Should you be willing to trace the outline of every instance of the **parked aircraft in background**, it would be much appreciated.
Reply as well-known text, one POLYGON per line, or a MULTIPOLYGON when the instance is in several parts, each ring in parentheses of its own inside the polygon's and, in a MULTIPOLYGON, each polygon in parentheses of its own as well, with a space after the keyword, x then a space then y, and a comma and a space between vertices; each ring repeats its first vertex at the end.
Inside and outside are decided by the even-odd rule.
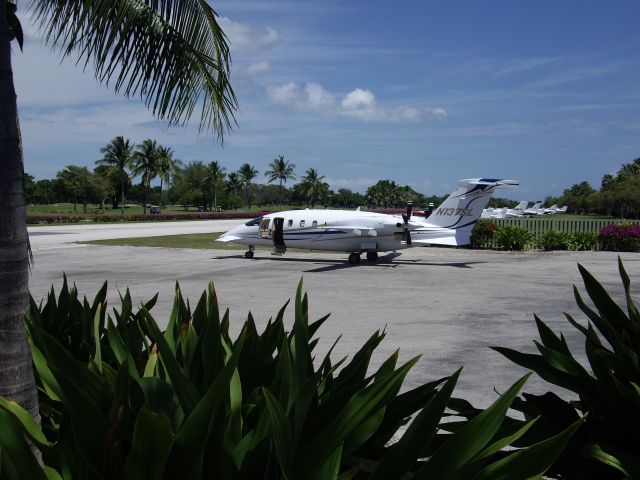
POLYGON ((348 252, 350 264, 359 264, 361 254, 366 253, 367 260, 376 261, 379 252, 394 251, 418 245, 467 245, 470 241, 471 231, 496 188, 519 186, 519 181, 481 178, 461 180, 456 189, 426 220, 412 219, 412 203, 408 204, 406 214, 392 215, 361 211, 307 209, 272 213, 249 221, 223 234, 217 241, 238 243, 249 246, 245 258, 253 258, 255 246, 274 246, 272 254, 281 255, 291 248, 348 252))
POLYGON ((543 202, 535 202, 533 206, 529 208, 526 208, 523 213, 524 216, 530 216, 541 215, 543 214, 541 209, 542 203, 543 202))

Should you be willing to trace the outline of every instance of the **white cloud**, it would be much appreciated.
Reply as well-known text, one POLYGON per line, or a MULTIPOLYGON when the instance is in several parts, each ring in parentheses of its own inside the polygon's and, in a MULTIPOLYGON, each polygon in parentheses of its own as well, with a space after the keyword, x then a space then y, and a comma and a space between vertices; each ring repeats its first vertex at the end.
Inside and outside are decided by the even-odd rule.
POLYGON ((431 111, 422 108, 406 106, 387 108, 379 106, 374 93, 367 89, 357 88, 348 93, 338 100, 338 95, 327 90, 316 82, 308 82, 302 88, 296 82, 287 82, 289 83, 269 85, 266 89, 267 96, 273 103, 303 111, 309 111, 330 115, 348 117, 366 122, 401 123, 417 123, 425 121, 428 117, 446 117, 447 113, 443 108, 439 107, 431 111))
POLYGON ((432 115, 435 117, 440 118, 444 118, 448 116, 448 115, 447 111, 444 108, 438 107, 434 109, 433 108, 432 115))
POLYGON ((251 64, 245 67, 241 71, 245 74, 251 76, 255 76, 263 74, 271 70, 271 62, 267 60, 263 60, 251 64))
POLYGON ((266 27, 261 31, 256 31, 249 25, 233 21, 226 17, 219 17, 218 22, 229 39, 230 46, 233 51, 248 51, 265 48, 271 46, 279 39, 279 35, 277 31, 270 27, 266 27))

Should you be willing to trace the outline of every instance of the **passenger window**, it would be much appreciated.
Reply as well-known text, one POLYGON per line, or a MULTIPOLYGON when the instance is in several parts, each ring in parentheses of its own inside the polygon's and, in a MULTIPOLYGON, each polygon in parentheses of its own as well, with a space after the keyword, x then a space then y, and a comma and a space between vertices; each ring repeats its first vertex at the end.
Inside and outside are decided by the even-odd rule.
POLYGON ((301 220, 299 225, 301 226, 299 227, 304 227, 305 225, 305 220, 301 220))
POLYGON ((315 228, 317 227, 318 222, 314 220, 312 223, 312 227, 315 228))
POLYGON ((289 220, 288 221, 288 227, 292 227, 293 225, 293 220, 291 219, 289 220))

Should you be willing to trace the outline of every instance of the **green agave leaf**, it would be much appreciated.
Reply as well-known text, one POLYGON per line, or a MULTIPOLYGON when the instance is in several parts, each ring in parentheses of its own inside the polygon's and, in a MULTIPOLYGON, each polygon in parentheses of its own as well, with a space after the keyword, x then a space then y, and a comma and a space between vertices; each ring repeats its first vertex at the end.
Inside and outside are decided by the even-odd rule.
POLYGON ((625 269, 620 256, 618 256, 618 260, 619 272, 623 283, 629 316, 635 331, 638 332, 640 329, 640 313, 633 300, 631 296, 630 281, 629 277, 625 269))
POLYGON ((378 369, 374 375, 374 379, 378 379, 385 375, 394 371, 396 366, 399 354, 399 348, 386 360, 382 364, 378 369))
POLYGON ((582 377, 565 373, 554 368, 540 355, 522 353, 512 349, 492 346, 490 348, 496 351, 515 363, 527 369, 535 371, 540 377, 549 382, 573 391, 594 393, 587 379, 582 377))
POLYGON ((614 468, 630 478, 638 478, 640 475, 640 462, 636 453, 623 450, 607 444, 600 444, 592 443, 584 446, 580 449, 580 454, 587 458, 614 468))
POLYGON ((53 468, 45 465, 43 468, 44 468, 44 472, 48 480, 63 480, 63 477, 53 468))
POLYGON ((0 440, 0 477, 9 480, 21 480, 25 479, 42 480, 47 480, 45 473, 40 467, 24 438, 21 428, 16 425, 11 415, 4 410, 0 409, 0 440))
POLYGON ((292 433, 290 424, 282 407, 276 398, 266 388, 262 388, 262 392, 264 397, 269 415, 271 430, 271 436, 280 468, 284 477, 289 477, 291 460, 294 454, 292 433))
POLYGON ((371 480, 383 480, 391 478, 398 478, 405 472, 411 469, 412 465, 423 456, 428 446, 436 432, 462 369, 459 369, 451 376, 440 390, 425 406, 409 426, 398 443, 396 443, 384 457, 371 477, 371 480))
POLYGON ((148 377, 153 377, 156 375, 158 360, 158 354, 156 348, 152 348, 144 368, 143 377, 147 378, 148 377))
POLYGON ((47 440, 39 425, 28 412, 15 402, 9 401, 0 396, 0 410, 4 410, 8 414, 12 416, 24 432, 39 449, 43 450, 53 446, 53 444, 47 440))
POLYGON ((202 465, 202 457, 209 435, 213 421, 219 409, 228 397, 230 384, 232 376, 236 370, 237 362, 243 347, 244 337, 241 335, 236 343, 233 353, 223 369, 202 398, 186 417, 176 436, 171 452, 165 477, 170 479, 177 478, 199 478, 202 465))
POLYGON ((611 297, 606 290, 595 278, 589 271, 585 269, 582 265, 578 264, 578 268, 582 277, 586 289, 591 299, 603 318, 606 318, 611 324, 621 328, 627 328, 629 325, 629 319, 626 314, 611 297))
POLYGON ((420 357, 415 357, 397 370, 375 382, 363 390, 357 393, 347 402, 342 410, 331 423, 310 442, 301 449, 296 459, 295 472, 305 472, 310 475, 314 474, 317 470, 352 431, 356 428, 374 412, 378 410, 390 400, 398 391, 409 369, 418 361, 420 357))
POLYGON ((138 378, 137 382, 143 392, 147 406, 144 408, 148 408, 151 412, 158 413, 162 412, 168 415, 171 414, 174 395, 174 391, 172 385, 160 378, 156 377, 146 377, 144 378, 138 378))
POLYGON ((583 423, 583 419, 580 419, 558 435, 537 444, 517 451, 484 467, 473 480, 508 480, 537 479, 544 474, 547 470, 561 454, 569 440, 583 423))
MULTIPOLYGON (((102 354, 100 336, 101 338, 101 333, 104 328, 104 311, 102 307, 102 304, 98 303, 97 306, 93 321, 94 329, 95 350, 94 357, 94 362, 100 372, 102 372, 102 354)), ((107 289, 106 288, 106 281, 103 288, 107 289)))
POLYGON ((400 427, 406 423, 411 415, 425 407, 426 405, 437 393, 436 389, 439 385, 447 380, 447 378, 443 378, 438 380, 425 384, 403 393, 395 397, 388 403, 383 421, 381 425, 370 441, 374 445, 383 445, 387 444, 400 427))
POLYGON ((61 391, 60 387, 49 367, 46 358, 38 347, 33 342, 31 335, 31 329, 27 326, 28 339, 31 352, 38 379, 40 380, 47 395, 54 401, 60 401, 61 391))
POLYGON ((534 317, 542 344, 548 349, 557 351, 571 357, 571 354, 566 344, 561 337, 558 337, 538 316, 534 314, 534 317))
POLYGON ((559 351, 553 350, 542 345, 535 340, 534 343, 547 362, 555 369, 571 375, 590 377, 590 375, 574 358, 559 351))
MULTIPOLYGON (((191 323, 198 337, 202 334, 204 329, 208 321, 208 307, 207 303, 213 287, 213 285, 210 281, 207 288, 201 295, 191 318, 191 323)), ((215 291, 214 294, 215 297, 215 291)))
POLYGON ((370 439, 378 429, 382 423, 386 411, 386 407, 383 407, 374 412, 362 423, 346 437, 344 444, 346 451, 353 451, 357 449, 370 439))
POLYGON ((117 362, 121 364, 127 356, 131 354, 126 346, 126 345, 120 334, 110 318, 107 321, 107 337, 109 341, 109 345, 114 354, 117 362))
POLYGON ((606 318, 602 317, 592 310, 583 300, 577 288, 574 285, 574 296, 579 307, 591 321, 609 343, 616 352, 620 351, 621 345, 614 328, 606 318))
POLYGON ((309 334, 310 338, 312 338, 320 327, 321 327, 330 316, 331 315, 330 313, 325 315, 319 319, 309 324, 309 334))
POLYGON ((166 369, 179 401, 184 411, 187 415, 193 410, 198 403, 199 397, 197 390, 189 381, 184 374, 175 357, 175 352, 160 331, 155 321, 143 305, 140 312, 141 319, 149 333, 152 340, 156 343, 162 364, 166 369))
POLYGON ((144 406, 138 413, 133 433, 131 449, 125 463, 123 479, 139 480, 143 479, 154 480, 162 478, 165 467, 173 441, 173 434, 170 420, 163 414, 155 413, 144 406))
POLYGON ((414 480, 433 478, 445 478, 450 474, 464 467, 479 453, 480 453, 491 440, 503 422, 508 409, 522 387, 531 375, 530 372, 519 380, 488 408, 478 415, 436 451, 430 459, 414 475, 414 480))
POLYGON ((314 478, 314 480, 337 480, 341 464, 343 447, 341 443, 328 458, 320 468, 318 472, 314 478))

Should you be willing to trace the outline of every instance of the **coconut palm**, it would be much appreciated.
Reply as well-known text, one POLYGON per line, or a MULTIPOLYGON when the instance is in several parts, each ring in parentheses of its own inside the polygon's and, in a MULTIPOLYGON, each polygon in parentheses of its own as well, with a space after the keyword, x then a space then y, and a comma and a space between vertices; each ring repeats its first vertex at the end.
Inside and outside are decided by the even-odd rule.
MULTIPOLYGON (((201 113, 199 129, 212 131, 220 141, 233 125, 237 102, 228 79, 230 58, 228 45, 211 6, 204 0, 156 0, 152 2, 135 0, 102 0, 66 1, 32 0, 29 4, 34 21, 42 30, 46 42, 85 66, 92 65, 98 81, 129 97, 141 96, 156 118, 168 120, 169 124, 186 124, 197 105, 201 113)), ((0 139, 0 206, 0 287, 0 392, 1 396, 18 402, 38 419, 37 397, 33 379, 31 357, 24 329, 22 316, 29 305, 28 281, 29 255, 24 187, 24 165, 11 58, 11 41, 16 38, 22 47, 22 31, 16 13, 16 2, 0 0, 0 139)))
POLYGON ((141 176, 141 185, 145 193, 144 208, 144 214, 146 214, 150 196, 150 184, 158 175, 161 159, 161 148, 155 140, 147 139, 137 146, 133 156, 135 162, 131 173, 135 176, 141 176))
POLYGON ((123 136, 117 136, 104 147, 99 150, 104 155, 102 159, 95 161, 96 165, 108 166, 107 175, 116 174, 120 180, 120 192, 121 216, 124 217, 125 192, 125 184, 129 178, 129 171, 133 165, 133 147, 130 143, 129 139, 125 140, 123 136))
POLYGON ((246 203, 248 209, 250 206, 250 189, 252 180, 259 174, 258 170, 248 163, 244 163, 238 171, 239 176, 245 196, 246 203))
POLYGON ((182 162, 179 160, 173 158, 173 152, 171 148, 160 146, 158 149, 158 158, 157 175, 160 180, 160 209, 162 206, 162 196, 163 184, 165 181, 169 183, 170 178, 175 175, 182 162))
MULTIPOLYGON (((269 183, 279 179, 279 188, 282 194, 282 184, 290 179, 293 180, 297 176, 293 173, 295 165, 284 159, 284 156, 280 155, 269 164, 270 171, 269 169, 265 174, 269 183)), ((279 203, 282 204, 282 196, 279 203)))
POLYGON ((312 208, 314 207, 316 202, 322 198, 322 196, 328 192, 329 185, 325 182, 321 181, 326 177, 319 175, 316 169, 311 168, 306 171, 301 183, 302 193, 309 202, 312 208))
POLYGON ((239 172, 233 172, 228 175, 228 177, 225 188, 226 192, 231 194, 232 198, 232 208, 235 208, 235 201, 237 192, 242 189, 242 182, 238 173, 239 172))
POLYGON ((207 165, 207 174, 206 181, 211 187, 212 194, 213 198, 213 205, 214 211, 217 211, 217 188, 219 183, 224 179, 225 175, 225 167, 223 167, 219 161, 213 161, 207 165))

